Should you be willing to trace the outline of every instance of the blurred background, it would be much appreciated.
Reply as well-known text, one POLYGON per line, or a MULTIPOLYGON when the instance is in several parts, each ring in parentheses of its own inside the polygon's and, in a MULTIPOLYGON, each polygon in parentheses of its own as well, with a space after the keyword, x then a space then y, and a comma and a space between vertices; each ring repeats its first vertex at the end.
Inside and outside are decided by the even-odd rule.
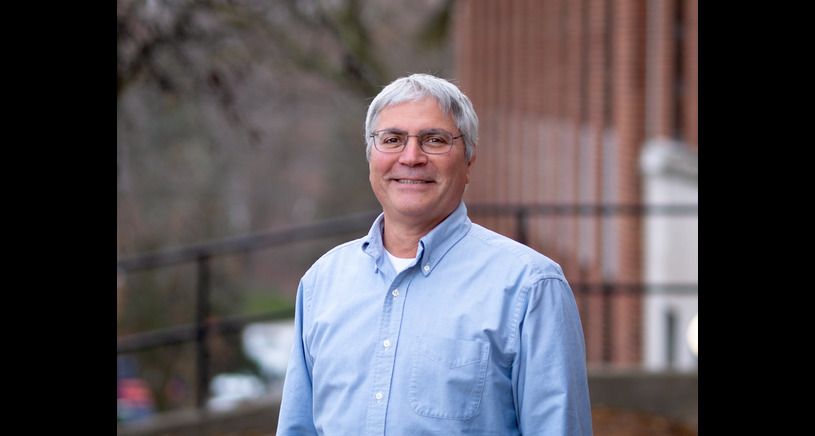
POLYGON ((117 0, 117 425, 119 434, 273 434, 291 335, 292 310, 299 277, 321 254, 339 243, 363 236, 380 209, 368 185, 362 126, 367 105, 383 86, 406 73, 427 72, 452 80, 472 99, 480 120, 479 156, 465 199, 474 221, 531 246, 561 264, 575 292, 586 337, 594 425, 596 435, 684 435, 697 433, 698 288, 697 283, 697 0, 423 0, 410 2, 358 0, 117 0))

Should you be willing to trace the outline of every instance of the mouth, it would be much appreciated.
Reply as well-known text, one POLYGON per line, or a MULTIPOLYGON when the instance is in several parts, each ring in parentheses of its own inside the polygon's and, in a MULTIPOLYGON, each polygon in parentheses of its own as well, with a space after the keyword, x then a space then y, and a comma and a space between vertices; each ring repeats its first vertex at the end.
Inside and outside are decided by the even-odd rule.
POLYGON ((395 183, 404 184, 426 184, 433 183, 433 182, 429 180, 407 179, 393 179, 391 180, 397 182, 395 183))

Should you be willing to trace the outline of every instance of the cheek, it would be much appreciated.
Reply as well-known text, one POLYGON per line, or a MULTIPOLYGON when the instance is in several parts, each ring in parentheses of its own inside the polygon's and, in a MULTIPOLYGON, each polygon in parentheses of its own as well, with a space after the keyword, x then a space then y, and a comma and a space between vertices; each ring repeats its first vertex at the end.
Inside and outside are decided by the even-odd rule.
POLYGON ((381 159, 372 158, 369 163, 369 180, 372 186, 376 186, 382 183, 383 176, 387 173, 388 168, 387 163, 381 159))
POLYGON ((369 162, 369 173, 373 179, 373 175, 379 173, 379 168, 381 168, 381 164, 379 164, 377 159, 372 157, 372 158, 369 162))
POLYGON ((371 186, 375 191, 378 183, 378 174, 373 164, 372 163, 369 167, 369 182, 371 186))

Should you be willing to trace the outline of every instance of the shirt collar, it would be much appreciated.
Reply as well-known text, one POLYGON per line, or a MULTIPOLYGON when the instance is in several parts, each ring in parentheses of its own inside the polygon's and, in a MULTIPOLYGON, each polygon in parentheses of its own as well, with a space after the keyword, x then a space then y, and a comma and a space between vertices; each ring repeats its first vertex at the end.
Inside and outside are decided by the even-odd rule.
POLYGON ((384 212, 379 214, 377 218, 374 221, 366 237, 364 237, 361 247, 365 253, 374 259, 374 270, 379 269, 384 255, 384 245, 382 239, 382 233, 384 218, 384 212))
MULTIPOLYGON (((420 239, 417 254, 422 274, 426 276, 432 272, 444 256, 469 230, 472 223, 467 214, 467 208, 462 200, 459 205, 450 215, 427 234, 420 239)), ((382 237, 382 232, 385 213, 381 213, 375 220, 363 242, 361 247, 363 251, 374 259, 376 268, 380 268, 385 252, 382 237)))

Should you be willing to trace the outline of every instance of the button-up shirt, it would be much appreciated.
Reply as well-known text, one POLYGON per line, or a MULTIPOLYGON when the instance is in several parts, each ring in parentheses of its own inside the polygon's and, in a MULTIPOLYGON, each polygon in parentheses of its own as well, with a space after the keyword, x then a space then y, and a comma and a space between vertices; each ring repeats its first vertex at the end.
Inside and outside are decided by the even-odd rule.
POLYGON ((398 275, 386 255, 382 240, 383 214, 376 219, 366 237, 340 245, 322 256, 302 277, 296 297, 295 339, 285 379, 277 435, 520 435, 590 435, 592 430, 583 333, 574 296, 558 264, 528 247, 471 222, 463 201, 455 211, 419 241, 416 260, 398 275))

